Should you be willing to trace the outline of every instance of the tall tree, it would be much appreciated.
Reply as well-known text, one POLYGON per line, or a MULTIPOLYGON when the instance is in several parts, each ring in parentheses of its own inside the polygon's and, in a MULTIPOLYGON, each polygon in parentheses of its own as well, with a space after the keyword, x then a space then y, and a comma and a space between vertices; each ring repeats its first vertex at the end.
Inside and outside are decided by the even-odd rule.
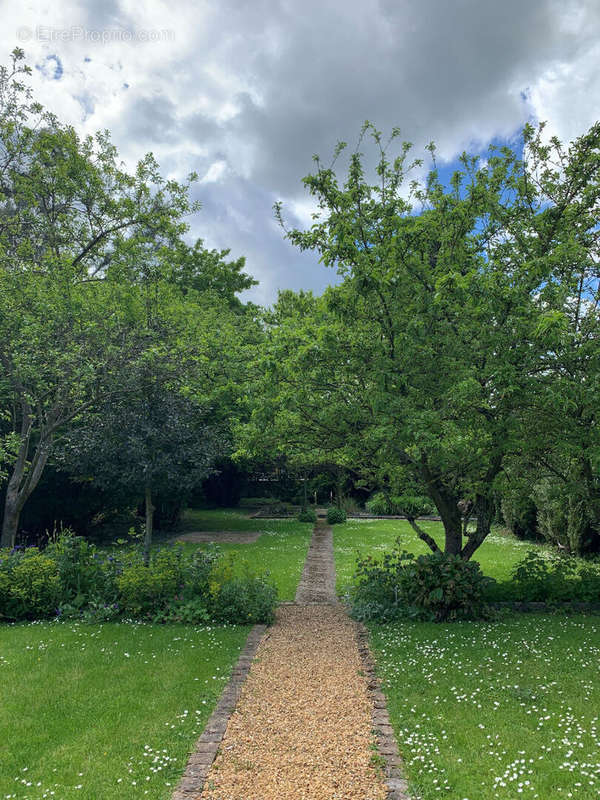
POLYGON ((18 438, 18 447, 9 469, 0 545, 13 546, 22 508, 39 480, 55 436, 102 391, 103 377, 127 357, 126 332, 130 325, 127 280, 152 248, 177 242, 186 228, 183 216, 196 208, 189 203, 187 186, 163 179, 151 154, 143 158, 131 176, 119 167, 116 150, 105 133, 83 139, 35 102, 23 80, 30 72, 21 49, 13 51, 12 68, 0 68, 0 351, 2 407, 11 417, 3 432, 18 438))
POLYGON ((243 411, 244 401, 246 352, 260 334, 252 307, 245 307, 237 298, 235 285, 253 282, 239 270, 244 260, 226 264, 223 254, 210 253, 208 269, 198 242, 190 249, 180 241, 175 248, 150 248, 130 293, 130 308, 136 309, 135 344, 130 350, 138 355, 113 371, 102 400, 89 412, 79 417, 61 443, 63 462, 71 472, 104 488, 119 487, 144 502, 146 518, 144 548, 147 559, 152 539, 154 503, 157 493, 184 499, 186 491, 200 484, 215 468, 215 463, 230 453, 232 424, 243 411), (210 273, 218 266, 219 285, 210 284, 210 273), (183 259, 186 267, 185 278, 178 268, 183 259))
POLYGON ((155 359, 153 364, 138 363, 119 383, 112 395, 67 436, 62 445, 62 458, 71 471, 106 490, 120 489, 143 500, 145 511, 144 553, 148 560, 153 533, 154 504, 157 492, 181 498, 210 474, 217 458, 228 451, 227 432, 211 419, 210 409, 203 408, 181 392, 177 375, 173 375, 173 365, 157 366, 155 359))
MULTIPOLYGON (((595 127, 565 152, 556 140, 544 144, 541 129, 524 128, 522 156, 507 148, 492 150, 486 163, 465 154, 449 185, 444 187, 434 166, 424 183, 410 180, 410 169, 422 162, 408 163, 408 143, 392 161, 388 153, 399 133, 384 147, 380 133, 367 123, 360 144, 372 141, 376 152, 376 181, 369 180, 361 151, 350 155, 347 179, 340 186, 334 165, 325 168, 317 158, 317 171, 303 180, 320 209, 310 230, 287 230, 287 237, 301 249, 316 249, 325 265, 336 268, 342 279, 299 321, 298 308, 286 301, 285 317, 271 335, 280 358, 270 359, 276 381, 283 370, 288 385, 295 380, 301 395, 290 402, 289 391, 274 406, 287 420, 287 433, 293 437, 293 415, 307 423, 314 442, 328 430, 327 441, 385 482, 402 466, 412 470, 435 503, 445 527, 445 551, 469 559, 488 535, 494 510, 494 487, 506 458, 527 434, 523 423, 546 366, 549 338, 562 323, 564 301, 576 291, 583 264, 596 263, 600 125, 595 127), (477 518, 475 530, 466 529, 464 507, 477 518)), ((438 545, 411 519, 419 534, 434 551, 438 545)))

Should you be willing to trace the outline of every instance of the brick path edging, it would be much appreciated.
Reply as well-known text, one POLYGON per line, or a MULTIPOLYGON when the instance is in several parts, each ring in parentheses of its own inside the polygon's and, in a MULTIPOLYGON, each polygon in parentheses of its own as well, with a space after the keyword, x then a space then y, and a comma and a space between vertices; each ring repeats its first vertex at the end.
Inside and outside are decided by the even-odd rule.
POLYGON ((191 800, 201 794, 207 776, 223 738, 230 717, 236 705, 258 647, 266 630, 266 625, 255 625, 251 630, 229 680, 220 697, 216 706, 190 756, 183 776, 172 796, 172 800, 191 800))
POLYGON ((359 622, 355 622, 357 634, 357 644, 367 683, 367 686, 372 704, 372 722, 376 737, 377 749, 379 755, 385 760, 384 779, 388 789, 387 800, 411 800, 408 790, 408 784, 402 772, 402 764, 393 730, 390 721, 385 696, 381 690, 379 681, 376 675, 374 662, 369 645, 367 628, 359 622))

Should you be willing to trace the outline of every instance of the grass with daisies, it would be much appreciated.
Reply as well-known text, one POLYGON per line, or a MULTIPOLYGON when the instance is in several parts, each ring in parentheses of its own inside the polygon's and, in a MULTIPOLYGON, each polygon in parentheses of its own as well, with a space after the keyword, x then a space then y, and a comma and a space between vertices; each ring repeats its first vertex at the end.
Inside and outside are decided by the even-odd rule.
MULTIPOLYGON (((407 622, 370 626, 371 644, 414 799, 509 800, 519 797, 547 800, 600 798, 600 686, 597 679, 600 662, 600 617, 562 614, 506 614, 495 621, 442 624, 407 622)), ((0 626, 0 800, 71 800, 75 798, 114 800, 129 797, 168 800, 181 775, 189 752, 203 728, 245 642, 247 627, 48 622, 0 626)), ((254 543, 221 544, 222 551, 236 553, 236 564, 246 561, 251 568, 269 572, 283 600, 293 599, 310 539, 311 526, 293 521, 250 520, 240 511, 189 511, 183 521, 182 530, 249 530, 262 532, 254 543)), ((391 548, 399 535, 406 550, 427 552, 405 521, 352 521, 333 527, 339 593, 350 584, 358 554, 379 554, 391 548)), ((532 546, 495 531, 477 554, 485 572, 503 582, 532 546)), ((423 522, 430 534, 441 539, 441 523, 423 522)))
MULTIPOLYGON (((169 798, 183 771, 189 754, 215 705, 250 630, 242 626, 196 626, 114 623, 101 625, 54 622, 15 625, 0 624, 0 800, 72 800, 113 800, 134 797, 162 800, 169 798)), ((311 536, 312 525, 291 520, 251 520, 243 512, 233 511, 188 511, 183 519, 182 530, 237 530, 262 532, 256 542, 218 545, 223 552, 235 554, 235 569, 268 573, 283 601, 294 597, 311 536)), ((184 549, 209 546, 186 543, 184 549)))
MULTIPOLYGON (((413 798, 425 800, 442 797, 451 800, 514 800, 518 798, 591 800, 600 797, 600 616, 567 615, 558 611, 554 614, 505 614, 496 621, 442 624, 415 622, 369 625, 372 647, 413 798)), ((358 556, 380 555, 392 548, 398 536, 404 549, 419 555, 429 550, 404 520, 351 520, 334 528, 334 537, 338 592, 343 593, 350 584, 358 556)), ((512 570, 530 549, 548 553, 547 547, 522 541, 496 529, 475 554, 484 572, 499 581, 508 581, 512 570)), ((423 521, 422 525, 440 544, 444 543, 441 522, 423 521)))
POLYGON ((162 800, 170 797, 184 769, 190 749, 201 732, 223 688, 247 636, 248 627, 163 625, 111 623, 101 625, 48 622, 0 626, 0 799, 35 800, 48 797, 57 800, 118 800, 135 797, 162 800))

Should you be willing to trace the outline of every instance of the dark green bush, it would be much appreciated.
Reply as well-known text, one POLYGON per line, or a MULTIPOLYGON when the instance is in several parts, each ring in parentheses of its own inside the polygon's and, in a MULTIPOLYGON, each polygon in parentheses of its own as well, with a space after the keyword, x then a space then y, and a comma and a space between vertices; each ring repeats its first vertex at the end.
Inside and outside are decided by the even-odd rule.
POLYGON ((387 620, 406 617, 435 621, 482 618, 488 614, 485 598, 485 589, 490 580, 483 575, 477 562, 465 561, 459 557, 438 552, 416 557, 397 546, 380 560, 370 557, 359 559, 355 575, 356 583, 352 595, 353 616, 363 619, 387 620))
POLYGON ((82 537, 76 536, 69 530, 65 530, 48 544, 44 552, 46 556, 53 559, 57 566, 61 585, 61 604, 71 604, 78 608, 93 598, 103 598, 105 602, 116 602, 117 590, 114 571, 104 555, 99 553, 96 547, 82 537))
POLYGON ((423 496, 418 495, 404 494, 387 498, 383 492, 377 492, 370 497, 366 502, 365 507, 368 512, 376 516, 395 515, 409 516, 414 518, 434 513, 435 509, 433 505, 429 499, 423 496))
POLYGON ((539 530, 544 539, 555 546, 562 548, 569 554, 583 556, 600 552, 600 532, 598 527, 597 510, 591 497, 584 484, 576 482, 566 487, 562 481, 545 478, 533 485, 532 496, 537 508, 537 521, 539 530))
POLYGON ((299 513, 298 518, 297 516, 298 521, 303 522, 312 523, 316 523, 317 517, 315 512, 312 508, 307 508, 299 513))
POLYGON ((331 525, 338 524, 346 522, 347 516, 345 510, 336 506, 332 506, 327 509, 327 523, 331 525))
POLYGON ((507 527, 517 538, 525 540, 539 540, 543 538, 538 529, 537 518, 537 508, 530 494, 531 487, 523 488, 519 486, 507 488, 502 494, 501 505, 502 517, 507 527))

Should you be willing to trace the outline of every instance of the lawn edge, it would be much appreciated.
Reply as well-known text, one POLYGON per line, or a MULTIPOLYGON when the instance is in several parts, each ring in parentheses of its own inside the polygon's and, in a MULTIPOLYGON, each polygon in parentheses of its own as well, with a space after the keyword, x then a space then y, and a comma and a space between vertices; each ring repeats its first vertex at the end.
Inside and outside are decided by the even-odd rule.
POLYGON ((406 779, 402 767, 402 762, 388 712, 386 698, 381 689, 380 682, 376 674, 375 663, 369 644, 369 634, 367 629, 362 623, 354 621, 356 632, 357 645, 372 707, 372 724, 375 735, 378 755, 385 761, 384 774, 384 781, 388 791, 387 800, 411 800, 406 779))
POLYGON ((267 628, 267 625, 254 625, 247 638, 246 643, 213 712, 210 717, 189 758, 183 775, 177 787, 172 795, 171 800, 188 800, 199 795, 203 790, 206 778, 222 741, 230 717, 235 708, 257 650, 267 628))

